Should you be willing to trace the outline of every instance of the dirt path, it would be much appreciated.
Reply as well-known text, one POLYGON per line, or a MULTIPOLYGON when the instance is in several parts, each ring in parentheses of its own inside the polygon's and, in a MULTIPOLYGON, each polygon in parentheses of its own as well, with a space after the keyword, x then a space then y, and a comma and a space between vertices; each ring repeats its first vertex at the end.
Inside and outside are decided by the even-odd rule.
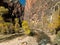
POLYGON ((21 36, 23 37, 18 37, 12 40, 0 43, 0 45, 14 45, 12 44, 17 45, 38 45, 38 44, 35 39, 34 37, 27 36, 25 37, 21 36))

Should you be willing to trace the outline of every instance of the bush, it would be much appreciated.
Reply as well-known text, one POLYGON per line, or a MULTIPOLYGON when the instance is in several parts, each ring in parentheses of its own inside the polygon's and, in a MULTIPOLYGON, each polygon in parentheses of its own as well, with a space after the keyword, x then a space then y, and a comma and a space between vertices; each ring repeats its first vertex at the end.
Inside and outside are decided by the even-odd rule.
POLYGON ((23 21, 22 23, 22 27, 25 32, 25 34, 30 34, 30 32, 31 32, 29 28, 28 23, 27 21, 23 21))

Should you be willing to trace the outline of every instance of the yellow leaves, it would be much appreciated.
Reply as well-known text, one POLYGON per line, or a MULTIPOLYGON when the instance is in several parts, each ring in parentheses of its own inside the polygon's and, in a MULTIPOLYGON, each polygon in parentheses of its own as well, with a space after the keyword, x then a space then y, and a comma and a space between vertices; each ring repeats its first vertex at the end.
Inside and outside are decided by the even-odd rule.
MULTIPOLYGON (((9 30, 11 23, 7 22, 3 22, 2 24, 0 21, 0 33, 5 34, 3 33, 8 31, 9 31, 9 30)), ((11 27, 12 27, 12 26, 11 25, 11 27)))
POLYGON ((15 24, 14 28, 15 32, 19 32, 17 31, 20 30, 20 26, 18 22, 19 22, 18 18, 15 18, 15 24))
POLYGON ((17 22, 14 27, 15 32, 18 32, 20 30, 20 26, 17 22))
POLYGON ((30 34, 30 30, 28 29, 29 30, 25 30, 25 34, 28 34, 26 35, 30 34))
POLYGON ((27 21, 23 21, 22 26, 24 28, 28 28, 28 22, 27 21))
POLYGON ((6 9, 2 6, 0 6, 0 11, 3 11, 8 10, 6 9))
POLYGON ((0 23, 0 33, 1 31, 2 29, 3 31, 3 23, 0 23))
MULTIPOLYGON (((48 23, 48 29, 52 31, 59 27, 60 27, 60 4, 59 6, 60 2, 57 2, 53 7, 55 8, 53 9, 51 17, 52 17, 51 20, 52 20, 51 23, 48 23)), ((49 19, 50 19, 50 18, 49 17, 49 19)))
POLYGON ((19 19, 17 18, 15 18, 15 22, 19 22, 19 19))
POLYGON ((59 14, 60 13, 58 9, 57 11, 53 12, 52 17, 52 22, 48 24, 48 28, 51 29, 49 28, 53 29, 57 28, 60 24, 58 23, 60 23, 59 14))
POLYGON ((0 21, 3 21, 3 19, 0 15, 0 21))
MULTIPOLYGON (((16 18, 15 21, 15 25, 11 24, 13 23, 7 22, 0 22, 0 33, 4 34, 4 32, 10 33, 9 32, 10 29, 12 32, 13 28, 14 30, 17 34, 20 29, 20 26, 18 22, 18 18, 16 18)), ((30 29, 28 25, 28 22, 27 21, 23 21, 22 23, 22 27, 24 31, 25 34, 30 34, 30 29)), ((3 20, 2 19, 2 21, 3 21, 3 20)))
POLYGON ((0 24, 1 33, 4 33, 7 29, 8 31, 8 27, 5 25, 7 24, 1 23, 0 24))
POLYGON ((7 13, 8 11, 8 9, 2 6, 0 6, 0 14, 3 13, 7 13))
POLYGON ((29 30, 28 22, 27 21, 23 21, 22 23, 22 27, 25 32, 25 34, 30 34, 30 28, 29 30))

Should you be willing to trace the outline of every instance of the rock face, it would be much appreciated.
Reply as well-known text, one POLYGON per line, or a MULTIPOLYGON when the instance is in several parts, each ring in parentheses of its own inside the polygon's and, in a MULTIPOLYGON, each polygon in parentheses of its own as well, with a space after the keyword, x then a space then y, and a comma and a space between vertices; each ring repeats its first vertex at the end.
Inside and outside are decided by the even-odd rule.
MULTIPOLYGON (((56 3, 60 1, 60 0, 34 0, 36 1, 32 0, 25 0, 27 1, 25 11, 25 18, 23 18, 29 22, 29 25, 32 30, 33 29, 37 30, 41 30, 48 34, 49 35, 48 33, 51 32, 49 33, 53 32, 54 34, 54 31, 50 31, 55 29, 55 28, 54 27, 50 28, 48 28, 48 24, 50 23, 53 24, 51 22, 52 18, 56 18, 56 17, 51 14, 54 14, 53 10, 55 10, 54 5, 55 7, 56 3), (54 17, 52 17, 52 16, 53 16, 54 17), (53 28, 54 28, 54 29, 53 29, 53 28)), ((54 22, 55 24, 56 19, 54 22)), ((56 38, 53 36, 52 36, 52 37, 56 38)), ((53 25, 55 26, 54 23, 53 25)), ((53 21, 52 20, 52 22, 53 22, 53 21)), ((51 39, 52 39, 52 38, 51 37, 51 39)))
POLYGON ((37 0, 39 1, 35 0, 26 0, 26 1, 25 14, 24 19, 28 21, 31 28, 36 29, 38 29, 46 30, 48 26, 47 25, 49 21, 46 20, 51 19, 48 17, 50 17, 52 13, 50 12, 52 12, 51 8, 58 2, 60 1, 58 0, 37 0), (44 28, 45 29, 43 29, 43 28, 44 28))

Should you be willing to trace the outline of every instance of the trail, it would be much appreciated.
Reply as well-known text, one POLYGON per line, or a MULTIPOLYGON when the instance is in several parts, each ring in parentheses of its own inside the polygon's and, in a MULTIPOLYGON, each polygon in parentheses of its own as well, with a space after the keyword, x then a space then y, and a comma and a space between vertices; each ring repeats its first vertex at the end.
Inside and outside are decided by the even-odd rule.
POLYGON ((38 44, 35 39, 34 37, 28 36, 21 36, 23 37, 18 37, 9 41, 4 42, 0 43, 0 45, 38 45, 38 44))

